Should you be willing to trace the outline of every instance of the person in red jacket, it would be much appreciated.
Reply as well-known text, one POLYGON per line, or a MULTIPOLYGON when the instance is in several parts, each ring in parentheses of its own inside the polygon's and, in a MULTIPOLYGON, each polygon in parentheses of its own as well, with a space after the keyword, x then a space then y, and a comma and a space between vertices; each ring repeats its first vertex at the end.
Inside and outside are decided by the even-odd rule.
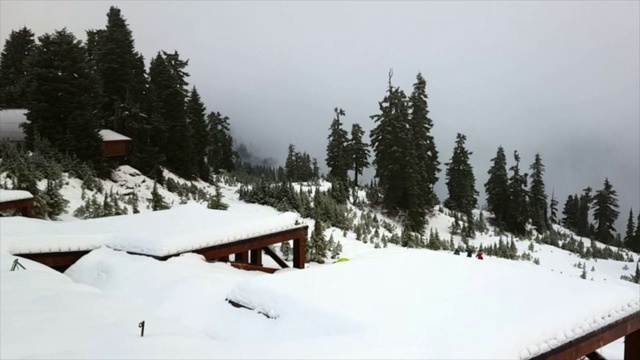
POLYGON ((483 252, 481 251, 479 251, 476 256, 477 259, 482 260, 483 260, 483 252))

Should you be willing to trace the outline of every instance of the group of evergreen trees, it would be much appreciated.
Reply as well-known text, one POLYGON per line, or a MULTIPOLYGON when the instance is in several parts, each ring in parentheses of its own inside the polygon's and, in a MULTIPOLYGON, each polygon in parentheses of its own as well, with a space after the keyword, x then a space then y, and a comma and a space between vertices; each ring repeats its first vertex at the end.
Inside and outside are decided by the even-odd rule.
MULTIPOLYGON (((576 195, 569 195, 564 205, 562 224, 567 228, 573 231, 579 236, 591 238, 606 244, 618 246, 624 246, 630 249, 639 249, 635 243, 634 231, 628 228, 623 242, 616 230, 614 225, 619 216, 617 194, 609 180, 605 179, 602 189, 597 191, 592 195, 593 188, 589 187, 585 188, 580 196, 576 195), (589 222, 589 216, 592 210, 593 214, 594 223, 589 222)), ((631 214, 628 224, 633 228, 633 219, 632 210, 630 210, 631 214)))
POLYGON ((108 175, 108 170, 101 148, 100 128, 109 128, 132 138, 134 145, 131 164, 149 176, 162 165, 187 178, 194 176, 209 180, 211 171, 232 170, 235 165, 228 119, 216 111, 208 114, 195 86, 188 88, 186 67, 189 61, 181 59, 178 53, 161 51, 152 59, 147 73, 143 56, 136 51, 131 31, 119 8, 111 7, 107 15, 107 24, 104 29, 88 30, 86 44, 79 40, 70 32, 64 29, 40 36, 36 42, 33 32, 25 27, 10 34, 0 57, 0 108, 26 108, 28 121, 24 127, 28 149, 33 149, 36 136, 46 139, 61 153, 70 154, 89 164, 101 174, 108 175))
POLYGON ((428 114, 426 82, 422 75, 418 74, 409 99, 402 90, 391 83, 392 72, 390 72, 387 94, 379 104, 380 113, 370 117, 376 124, 370 135, 374 156, 373 163, 380 193, 380 202, 386 209, 402 211, 405 215, 405 226, 407 230, 423 234, 426 223, 427 210, 438 202, 433 187, 438 179, 439 165, 438 154, 431 131, 433 123, 428 114))
POLYGON ((494 214, 497 227, 519 236, 527 234, 527 225, 530 221, 534 228, 541 234, 546 232, 550 227, 550 222, 547 215, 547 197, 543 177, 545 170, 540 154, 536 154, 534 163, 530 165, 531 175, 521 172, 520 167, 521 159, 517 151, 514 151, 515 164, 510 167, 511 177, 507 170, 507 160, 504 149, 501 145, 495 157, 491 159, 492 165, 488 172, 489 177, 485 185, 486 200, 488 210, 494 214), (531 187, 527 186, 529 178, 531 179, 531 187))

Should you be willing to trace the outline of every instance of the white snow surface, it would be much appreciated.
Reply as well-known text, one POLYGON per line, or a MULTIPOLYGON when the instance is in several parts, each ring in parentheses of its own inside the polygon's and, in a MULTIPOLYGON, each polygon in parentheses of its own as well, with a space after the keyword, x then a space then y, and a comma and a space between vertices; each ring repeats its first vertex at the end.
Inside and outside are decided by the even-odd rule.
POLYGON ((0 189, 0 202, 7 202, 27 199, 31 199, 34 197, 33 196, 30 192, 22 190, 12 190, 0 189))
MULTIPOLYGON (((139 194, 141 214, 81 221, 70 215, 83 203, 80 179, 68 178, 62 193, 70 203, 62 223, 22 218, 0 218, 0 301, 0 358, 109 359, 189 358, 302 359, 320 358, 343 359, 366 358, 525 359, 640 309, 640 286, 620 279, 620 275, 631 275, 639 254, 630 253, 634 262, 584 259, 556 247, 536 243, 532 255, 540 259, 540 266, 528 261, 511 261, 488 256, 482 261, 454 255, 450 252, 408 249, 391 244, 386 248, 375 248, 373 237, 367 242, 356 240, 354 233, 331 228, 324 233, 344 245, 342 255, 351 261, 324 265, 309 263, 306 270, 288 269, 269 274, 239 270, 223 263, 208 263, 199 255, 188 253, 163 261, 114 250, 108 247, 165 255, 170 249, 188 249, 189 242, 202 244, 234 238, 230 233, 256 235, 263 229, 291 226, 296 214, 280 214, 273 208, 240 202, 233 186, 223 185, 222 191, 229 210, 217 221, 205 215, 218 213, 192 201, 178 207, 185 200, 159 186, 158 190, 174 208, 170 211, 150 212, 149 203, 153 182, 129 166, 120 166, 111 179, 102 181, 106 193, 139 194), (63 274, 26 259, 19 259, 27 270, 8 271, 20 246, 62 251, 94 249, 63 274), (227 298, 257 309, 253 311, 230 307, 227 298), (573 265, 579 261, 588 267, 588 280, 580 279, 581 270, 573 265), (137 323, 146 320, 145 337, 141 339, 137 323), (248 229, 247 224, 256 224, 256 230, 248 229), (144 220, 159 216, 162 220, 144 220)), ((436 211, 429 219, 429 229, 437 230, 442 238, 448 240, 451 217, 436 211)), ((624 345, 622 338, 600 350, 609 358, 622 358, 624 345)), ((165 171, 165 177, 214 193, 213 187, 201 181, 189 182, 165 171)), ((495 243, 500 239, 490 231, 470 241, 474 245, 495 243)), ((519 253, 526 252, 531 242, 515 240, 519 253)), ((350 207, 357 219, 372 209, 350 207)), ((102 199, 104 194, 86 190, 86 195, 102 199)), ((315 189, 310 184, 297 184, 306 191, 315 189)), ((264 257, 265 266, 274 266, 270 258, 264 257)), ((312 230, 315 221, 302 219, 312 230)), ((393 222, 378 211, 378 219, 393 222)), ((323 181, 321 189, 331 186, 323 181)))
POLYGON ((201 204, 192 203, 184 205, 179 205, 167 210, 70 222, 55 222, 19 217, 10 217, 0 218, 0 241, 2 250, 14 254, 38 253, 45 252, 92 250, 104 245, 113 249, 157 256, 171 255, 294 228, 300 226, 295 224, 298 215, 294 213, 285 213, 273 216, 258 217, 247 216, 242 213, 208 209, 201 204))

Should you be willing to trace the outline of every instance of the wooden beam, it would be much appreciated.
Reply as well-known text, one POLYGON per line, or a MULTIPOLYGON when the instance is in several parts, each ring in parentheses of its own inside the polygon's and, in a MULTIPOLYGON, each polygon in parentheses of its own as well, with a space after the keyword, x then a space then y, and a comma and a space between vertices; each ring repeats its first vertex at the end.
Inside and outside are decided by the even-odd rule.
POLYGON ((50 267, 58 271, 63 272, 72 265, 78 260, 85 255, 89 253, 89 251, 72 251, 71 252, 41 253, 13 254, 16 256, 25 258, 30 260, 35 261, 50 267))
POLYGON ((596 351, 586 355, 586 357, 590 360, 606 360, 606 358, 604 357, 596 351))
POLYGON ((244 263, 248 263, 249 261, 249 251, 245 251, 241 252, 235 253, 234 260, 235 262, 244 263))
MULTIPOLYGON (((188 251, 194 253, 201 254, 208 260, 214 260, 222 256, 235 254, 254 249, 260 249, 267 246, 302 237, 307 235, 308 230, 308 226, 304 225, 291 229, 279 232, 246 239, 212 246, 200 249, 196 249, 188 251)), ((157 259, 164 260, 181 254, 185 252, 179 252, 163 256, 152 256, 157 259)), ((139 255, 149 255, 140 253, 129 252, 129 253, 139 255)))
POLYGON ((306 233, 302 236, 293 240, 293 267, 300 269, 304 269, 306 260, 306 247, 307 235, 306 233))
POLYGON ((624 360, 635 360, 640 359, 640 329, 626 335, 625 340, 624 356, 624 360))
POLYGON ((269 267, 259 266, 250 264, 242 263, 231 262, 230 264, 234 267, 242 270, 257 271, 261 271, 263 272, 272 274, 280 269, 273 268, 269 267))
POLYGON ((263 248, 266 254, 272 258, 281 268, 288 268, 289 266, 286 262, 277 255, 271 248, 267 247, 266 247, 264 248, 263 248))
POLYGON ((638 356, 633 356, 640 353, 638 348, 640 341, 635 341, 639 335, 633 334, 640 331, 640 310, 634 313, 594 331, 588 333, 582 336, 534 357, 530 360, 575 360, 592 353, 616 340, 626 336, 631 336, 631 342, 627 341, 625 348, 625 360, 635 360, 640 359, 638 356), (629 356, 627 356, 627 344, 629 347, 629 356))
POLYGON ((250 252, 250 264, 258 266, 262 266, 262 249, 252 249, 250 252))

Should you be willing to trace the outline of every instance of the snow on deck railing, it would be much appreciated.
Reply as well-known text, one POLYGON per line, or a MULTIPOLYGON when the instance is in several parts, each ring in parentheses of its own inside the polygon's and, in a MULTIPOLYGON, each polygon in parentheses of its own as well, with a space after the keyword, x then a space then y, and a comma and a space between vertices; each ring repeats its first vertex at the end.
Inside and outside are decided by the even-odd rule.
POLYGON ((31 199, 33 198, 33 196, 30 192, 22 190, 14 190, 0 189, 0 203, 20 200, 31 199))
POLYGON ((559 331, 554 335, 550 336, 545 340, 530 345, 520 353, 521 360, 529 359, 553 349, 589 333, 597 330, 624 318, 636 312, 640 311, 640 300, 634 300, 629 302, 625 305, 621 305, 602 313, 597 316, 590 317, 579 323, 575 324, 563 331, 559 331))

